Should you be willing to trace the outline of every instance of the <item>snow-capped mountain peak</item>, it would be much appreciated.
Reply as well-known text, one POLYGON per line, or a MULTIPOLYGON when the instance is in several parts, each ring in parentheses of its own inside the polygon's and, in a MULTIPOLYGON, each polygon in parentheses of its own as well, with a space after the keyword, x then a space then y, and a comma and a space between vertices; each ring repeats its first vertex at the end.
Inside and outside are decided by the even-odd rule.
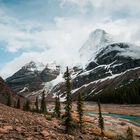
POLYGON ((23 69, 27 69, 31 71, 42 71, 45 67, 45 65, 43 63, 31 61, 30 62, 26 64, 26 65, 22 67, 23 69))
POLYGON ((96 30, 92 32, 89 36, 89 37, 93 42, 93 39, 96 46, 99 44, 108 43, 112 42, 112 39, 111 35, 106 32, 105 31, 100 29, 96 29, 96 30))
POLYGON ((112 36, 103 30, 101 29, 97 29, 94 31, 90 33, 92 34, 90 34, 88 39, 80 49, 79 51, 80 55, 80 59, 81 58, 83 63, 88 63, 86 62, 92 60, 90 59, 94 59, 94 58, 97 53, 98 52, 108 45, 109 44, 114 42, 112 36))
POLYGON ((52 63, 48 63, 46 66, 47 68, 52 70, 56 70, 60 69, 60 68, 59 64, 58 66, 56 62, 50 62, 52 63))

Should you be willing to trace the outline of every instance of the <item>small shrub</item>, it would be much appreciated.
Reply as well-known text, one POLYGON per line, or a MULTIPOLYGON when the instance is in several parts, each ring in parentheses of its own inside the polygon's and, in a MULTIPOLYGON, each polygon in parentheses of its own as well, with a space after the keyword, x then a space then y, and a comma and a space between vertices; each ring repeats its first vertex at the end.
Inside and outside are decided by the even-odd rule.
POLYGON ((45 92, 44 90, 42 94, 41 105, 41 112, 45 114, 46 112, 47 114, 47 110, 45 97, 45 92))
POLYGON ((126 136, 127 140, 134 140, 134 138, 133 129, 130 127, 128 127, 127 131, 127 135, 126 136))
POLYGON ((19 109, 21 108, 20 102, 20 98, 19 97, 16 105, 16 108, 19 109))
POLYGON ((82 132, 83 124, 83 105, 81 93, 78 94, 77 104, 77 108, 78 120, 79 127, 82 132))
POLYGON ((23 106, 23 110, 26 111, 31 111, 30 104, 30 100, 27 99, 23 106))
POLYGON ((11 94, 9 92, 7 99, 7 106, 11 106, 10 107, 12 106, 12 101, 11 94))
POLYGON ((61 110, 60 100, 59 96, 55 98, 55 104, 54 115, 58 118, 60 118, 61 114, 61 113, 60 109, 61 110))
POLYGON ((39 112, 39 105, 38 96, 36 97, 35 106, 35 111, 38 112, 39 112))
POLYGON ((50 115, 45 115, 46 120, 52 121, 50 120, 52 120, 52 116, 50 115))
POLYGON ((95 140, 101 140, 101 138, 97 136, 96 136, 92 139, 95 140))
POLYGON ((119 134, 112 140, 125 140, 127 139, 123 136, 119 134))

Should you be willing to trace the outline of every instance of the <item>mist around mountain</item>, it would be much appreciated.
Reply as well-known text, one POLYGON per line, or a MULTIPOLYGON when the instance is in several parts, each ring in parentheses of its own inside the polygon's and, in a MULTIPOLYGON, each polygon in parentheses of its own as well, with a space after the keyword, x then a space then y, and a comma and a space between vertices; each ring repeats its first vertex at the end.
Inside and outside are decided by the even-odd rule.
MULTIPOLYGON (((126 42, 119 42, 115 40, 112 36, 105 31, 100 29, 96 29, 95 31, 91 32, 87 40, 79 50, 79 57, 80 62, 75 65, 74 67, 70 67, 72 82, 72 87, 73 99, 75 99, 78 92, 81 92, 85 100, 95 101, 101 95, 101 102, 112 103, 140 103, 139 83, 140 71, 140 46, 136 46, 135 44, 131 44, 126 42)), ((31 61, 24 66, 12 76, 6 79, 6 83, 18 94, 24 97, 35 98, 35 96, 40 95, 44 90, 46 93, 46 99, 48 95, 48 100, 53 100, 56 94, 60 94, 62 101, 66 100, 63 94, 64 90, 64 80, 63 78, 64 70, 61 65, 58 65, 55 63, 41 64, 43 63, 31 61)))

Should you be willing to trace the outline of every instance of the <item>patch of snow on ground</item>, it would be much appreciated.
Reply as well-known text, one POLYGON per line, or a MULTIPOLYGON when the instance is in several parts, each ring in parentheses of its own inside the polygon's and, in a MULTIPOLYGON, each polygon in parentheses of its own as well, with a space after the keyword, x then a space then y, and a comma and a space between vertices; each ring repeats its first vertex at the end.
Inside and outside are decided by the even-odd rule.
POLYGON ((102 92, 103 89, 102 89, 97 92, 93 94, 96 95, 101 92, 102 92))
POLYGON ((110 67, 115 68, 117 66, 121 66, 122 64, 121 62, 120 64, 116 64, 110 67))
POLYGON ((66 96, 61 97, 60 95, 60 102, 62 102, 66 101, 66 96))
POLYGON ((90 70, 82 72, 83 73, 79 74, 79 76, 86 75, 87 75, 91 72, 100 67, 103 67, 108 68, 108 65, 100 65, 90 70))
POLYGON ((36 66, 38 71, 42 71, 45 67, 46 66, 42 63, 38 62, 36 62, 36 66))
POLYGON ((84 88, 90 85, 91 84, 92 84, 105 81, 105 80, 112 79, 122 74, 122 73, 118 74, 115 74, 111 76, 109 76, 105 78, 94 81, 87 84, 85 84, 80 87, 73 90, 72 89, 72 93, 74 93, 82 88, 84 88))
POLYGON ((80 87, 78 88, 77 88, 71 91, 72 94, 79 90, 80 89, 82 88, 80 87))
POLYGON ((96 89, 96 88, 92 90, 88 95, 88 96, 93 93, 96 89))
POLYGON ((24 66, 23 67, 23 68, 28 69, 28 70, 33 72, 36 71, 42 71, 45 67, 46 66, 42 63, 40 62, 36 62, 32 61, 28 63, 24 66))
POLYGON ((28 91, 30 90, 26 87, 25 87, 20 91, 17 93, 22 93, 26 91, 28 91))
POLYGON ((61 73, 56 77, 57 78, 49 82, 47 82, 45 83, 45 87, 44 88, 49 91, 55 86, 60 83, 63 82, 64 82, 63 74, 61 73))
MULTIPOLYGON (((60 102, 62 102, 66 101, 66 96, 59 95, 60 100, 60 102)), ((60 91, 60 90, 57 92, 53 93, 53 98, 57 97, 58 95, 57 95, 60 91)))
POLYGON ((99 83, 97 82, 102 82, 109 79, 114 79, 114 78, 124 74, 131 70, 135 70, 140 68, 140 67, 138 67, 136 68, 130 69, 124 72, 117 74, 112 75, 105 78, 101 79, 91 82, 88 84, 83 85, 80 87, 73 90, 72 89, 72 93, 73 93, 82 88, 89 86, 90 84, 99 83))
POLYGON ((59 83, 64 82, 63 74, 61 72, 57 77, 57 78, 51 81, 52 85, 54 86, 58 84, 59 83))

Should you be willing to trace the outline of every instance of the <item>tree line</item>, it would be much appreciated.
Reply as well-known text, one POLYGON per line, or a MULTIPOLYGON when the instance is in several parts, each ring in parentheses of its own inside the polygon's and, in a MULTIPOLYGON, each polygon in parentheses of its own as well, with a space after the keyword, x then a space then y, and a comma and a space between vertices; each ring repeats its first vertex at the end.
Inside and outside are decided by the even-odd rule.
POLYGON ((88 97, 87 100, 96 101, 100 98, 100 101, 103 103, 108 103, 125 104, 139 104, 140 102, 140 79, 135 79, 131 82, 127 81, 125 82, 128 83, 114 89, 113 89, 109 87, 105 90, 103 90, 99 93, 95 95, 91 96, 93 97, 88 97))

